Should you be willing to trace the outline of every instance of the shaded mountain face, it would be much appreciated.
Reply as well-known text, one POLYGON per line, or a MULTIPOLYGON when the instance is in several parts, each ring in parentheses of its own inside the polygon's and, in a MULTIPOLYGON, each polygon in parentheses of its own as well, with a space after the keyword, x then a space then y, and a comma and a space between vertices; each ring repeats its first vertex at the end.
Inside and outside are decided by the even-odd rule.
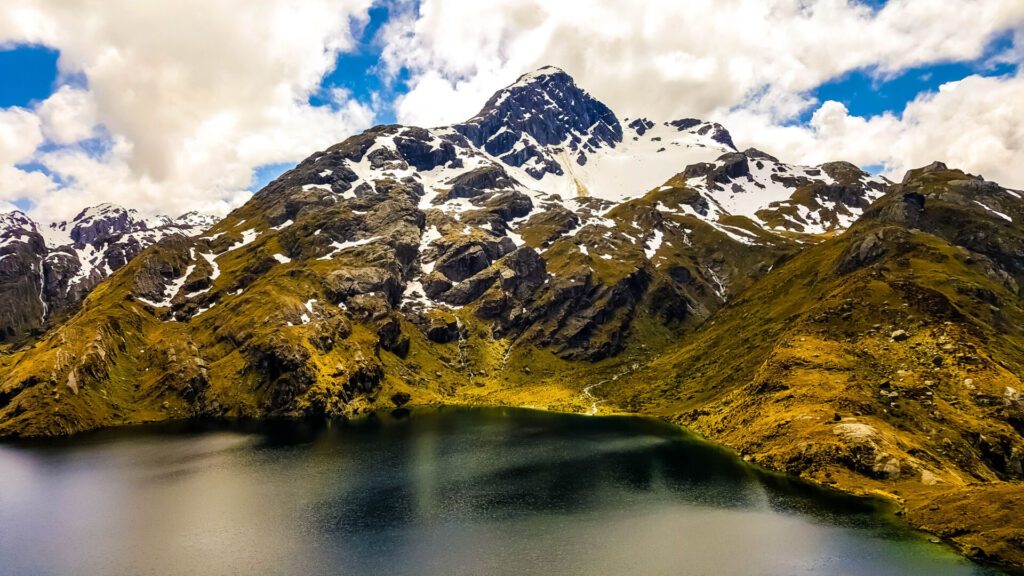
POLYGON ((514 84, 494 95, 477 115, 468 121, 452 127, 476 146, 509 165, 522 168, 532 177, 540 179, 546 174, 564 175, 565 171, 550 148, 561 147, 578 165, 584 165, 589 155, 605 147, 613 148, 623 140, 623 128, 613 112, 606 106, 576 86, 571 77, 564 72, 555 68, 547 67, 523 76, 514 84))
POLYGON ((42 326, 48 311, 43 293, 45 288, 44 269, 45 243, 35 223, 22 213, 16 211, 0 215, 0 335, 5 339, 26 334, 30 329, 42 326))
POLYGON ((105 204, 85 209, 71 220, 42 226, 18 211, 0 215, 0 303, 0 341, 19 341, 32 333, 40 331, 51 320, 59 321, 76 308, 90 290, 149 246, 171 234, 193 235, 215 223, 217 218, 190 212, 175 219, 165 217, 141 218, 136 211, 109 204, 105 204))

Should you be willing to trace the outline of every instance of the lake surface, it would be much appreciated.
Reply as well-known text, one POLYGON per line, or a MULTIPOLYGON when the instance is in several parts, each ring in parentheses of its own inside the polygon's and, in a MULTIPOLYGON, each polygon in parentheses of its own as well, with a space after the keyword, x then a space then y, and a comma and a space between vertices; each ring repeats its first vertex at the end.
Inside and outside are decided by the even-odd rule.
POLYGON ((49 575, 360 574, 472 575, 527 574, 729 575, 733 574, 926 575, 994 574, 904 528, 871 503, 826 492, 753 469, 724 452, 673 428, 643 419, 582 417, 521 410, 451 408, 344 424, 275 423, 267 425, 183 424, 107 431, 56 442, 0 444, 0 574, 49 575))

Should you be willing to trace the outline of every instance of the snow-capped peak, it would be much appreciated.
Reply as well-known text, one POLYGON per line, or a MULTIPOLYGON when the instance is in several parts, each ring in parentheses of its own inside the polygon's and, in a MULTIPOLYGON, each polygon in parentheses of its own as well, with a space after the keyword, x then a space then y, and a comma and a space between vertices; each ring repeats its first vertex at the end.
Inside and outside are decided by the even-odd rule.
POLYGON ((218 221, 216 217, 195 212, 189 212, 173 219, 162 215, 142 217, 137 210, 127 208, 111 203, 104 203, 85 208, 69 221, 54 222, 46 226, 39 226, 39 230, 50 249, 70 245, 93 245, 98 246, 128 236, 136 236, 143 244, 148 245, 171 233, 182 233, 188 235, 196 235, 218 221))
MULTIPOLYGON (((26 269, 40 278, 39 300, 44 311, 69 309, 79 303, 91 289, 148 247, 171 234, 197 235, 216 222, 216 218, 192 212, 173 220, 165 216, 142 218, 137 211, 109 203, 84 208, 73 219, 42 226, 20 211, 0 214, 0 257, 9 272, 24 274, 26 269)), ((45 311, 40 322, 47 320, 45 311)))
MULTIPOLYGON (((721 218, 745 218, 768 234, 781 231, 816 234, 844 229, 887 184, 869 177, 854 166, 804 167, 783 164, 769 154, 751 149, 740 153, 726 128, 715 122, 691 118, 658 121, 643 117, 620 119, 606 106, 577 85, 565 71, 549 66, 523 75, 491 97, 477 115, 463 123, 432 129, 395 126, 378 127, 310 158, 275 186, 300 187, 303 191, 324 190, 347 198, 364 196, 374 190, 377 182, 413 181, 422 188, 418 202, 421 208, 438 208, 455 217, 479 207, 489 194, 513 193, 528 197, 533 206, 560 205, 582 219, 598 218, 616 204, 655 191, 682 187, 697 194, 694 206, 668 208, 683 210, 714 224, 721 218), (799 200, 790 198, 798 190, 802 190, 799 200), (301 170, 308 163, 309 177, 301 170)), ((499 226, 498 234, 517 228, 499 226)))
POLYGON ((516 82, 509 86, 507 89, 526 86, 536 81, 545 79, 552 76, 563 76, 570 81, 572 81, 571 77, 561 69, 557 67, 548 65, 522 75, 518 78, 516 82))
POLYGON ((0 213, 0 234, 12 231, 25 230, 23 231, 37 232, 37 225, 29 217, 19 210, 15 210, 7 213, 0 213))
POLYGON ((133 209, 127 209, 119 205, 111 203, 102 203, 97 205, 85 208, 71 220, 74 222, 85 222, 99 219, 116 218, 123 215, 133 218, 139 213, 133 209))
POLYGON ((563 175, 567 170, 558 157, 563 152, 582 164, 586 155, 604 148, 614 148, 623 139, 623 129, 615 114, 605 105, 577 86, 569 75, 555 67, 546 67, 523 76, 491 97, 479 113, 464 123, 451 126, 454 130, 505 164, 521 169, 534 179, 542 179, 546 174, 563 175))
POLYGON ((177 217, 169 223, 179 226, 194 228, 200 227, 204 228, 209 227, 219 221, 218 217, 207 214, 204 214, 197 211, 191 211, 177 217))

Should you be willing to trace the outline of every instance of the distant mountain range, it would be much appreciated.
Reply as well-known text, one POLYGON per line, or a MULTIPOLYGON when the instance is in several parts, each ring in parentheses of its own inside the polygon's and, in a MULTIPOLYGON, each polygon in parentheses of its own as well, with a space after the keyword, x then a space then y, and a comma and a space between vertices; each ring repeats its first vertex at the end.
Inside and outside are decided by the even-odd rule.
POLYGON ((899 503, 911 523, 940 535, 975 557, 1024 566, 1022 463, 1024 456, 1024 315, 1020 295, 1024 275, 1024 202, 1020 193, 937 163, 912 171, 897 184, 843 162, 798 167, 755 149, 740 150, 724 126, 696 119, 620 118, 559 69, 533 71, 493 96, 471 120, 445 127, 378 126, 306 158, 221 221, 196 216, 151 221, 112 206, 88 210, 73 221, 42 230, 18 212, 4 216, 0 236, 0 318, 8 345, 0 360, 0 436, 62 435, 103 426, 187 417, 342 417, 427 404, 504 404, 572 411, 641 413, 679 423, 732 447, 749 460, 850 492, 883 495, 899 503))
POLYGON ((68 312, 74 311, 90 290, 145 249, 170 234, 195 235, 217 222, 217 218, 192 212, 173 219, 163 216, 143 218, 136 212, 109 203, 82 210, 74 219, 42 226, 19 211, 0 214, 0 338, 10 340, 18 340, 37 333, 50 322, 64 320, 68 312))

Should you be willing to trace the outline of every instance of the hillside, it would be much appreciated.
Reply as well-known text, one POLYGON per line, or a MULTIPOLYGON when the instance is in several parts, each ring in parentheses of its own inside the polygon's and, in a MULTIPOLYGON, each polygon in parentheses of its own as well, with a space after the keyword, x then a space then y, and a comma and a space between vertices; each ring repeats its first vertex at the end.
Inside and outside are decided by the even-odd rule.
POLYGON ((912 171, 843 235, 804 250, 755 283, 712 318, 693 338, 634 373, 629 379, 603 389, 620 409, 663 416, 732 446, 751 461, 850 491, 883 494, 905 502, 909 520, 956 542, 970 555, 1024 561, 1024 529, 1015 513, 1023 506, 1024 418, 1020 375, 1024 366, 1024 317, 1019 296, 1024 238, 1019 224, 1024 213, 1020 194, 939 164, 912 171))

